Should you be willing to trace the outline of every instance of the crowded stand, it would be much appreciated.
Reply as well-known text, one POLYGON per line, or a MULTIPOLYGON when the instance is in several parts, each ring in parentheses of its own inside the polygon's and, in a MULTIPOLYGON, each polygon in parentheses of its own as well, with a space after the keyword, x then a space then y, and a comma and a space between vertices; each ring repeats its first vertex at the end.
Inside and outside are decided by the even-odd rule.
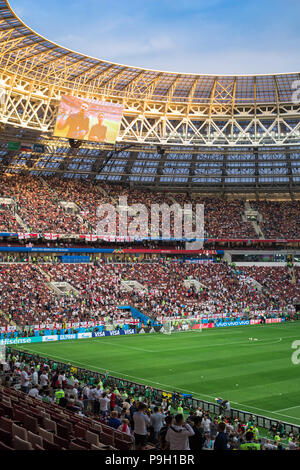
MULTIPOLYGON (((235 270, 223 263, 202 264, 198 265, 174 263, 165 263, 155 264, 139 264, 130 269, 122 268, 126 273, 124 279, 135 280, 147 287, 148 293, 140 292, 136 298, 136 306, 140 305, 143 311, 147 311, 149 316, 156 319, 161 319, 165 317, 182 316, 191 317, 195 316, 212 317, 238 316, 242 313, 246 315, 257 315, 257 312, 264 312, 276 310, 281 313, 282 308, 277 308, 275 301, 262 294, 254 287, 243 282, 235 270), (185 280, 194 280, 200 283, 199 290, 192 286, 187 287, 183 284, 185 280)), ((281 306, 287 304, 287 300, 283 294, 281 306)))
POLYGON ((262 215, 263 219, 260 223, 261 228, 266 239, 278 238, 299 239, 300 235, 300 225, 299 221, 300 209, 300 201, 250 201, 251 207, 256 210, 262 215))
POLYGON ((299 275, 296 279, 296 283, 292 283, 287 268, 247 268, 240 270, 223 263, 194 264, 162 261, 147 263, 119 263, 73 264, 54 263, 36 264, 0 264, 0 291, 1 309, 7 317, 1 317, 2 326, 7 326, 8 319, 21 327, 43 323, 78 321, 105 321, 109 323, 130 320, 131 313, 118 309, 119 305, 134 307, 153 320, 162 321, 168 318, 220 318, 230 316, 236 317, 240 315, 257 317, 258 315, 272 313, 281 314, 299 298, 299 275), (70 287, 63 296, 51 289, 50 282, 68 283, 70 287), (264 291, 260 292, 253 284, 245 282, 245 278, 255 278, 258 282, 264 280, 264 291), (127 281, 136 281, 136 285, 129 290, 123 284, 127 281), (190 281, 196 281, 198 288, 190 281))
MULTIPOLYGON (((135 204, 144 204, 151 214, 151 204, 161 204, 165 203, 170 206, 175 202, 183 207, 184 204, 192 204, 194 209, 196 204, 204 204, 205 237, 223 239, 258 238, 251 222, 244 221, 245 204, 243 200, 233 199, 224 200, 220 198, 213 197, 209 198, 194 194, 190 196, 185 193, 154 192, 125 188, 127 187, 103 185, 102 190, 91 182, 79 181, 71 181, 52 177, 36 178, 31 176, 5 175, 0 178, 0 196, 4 198, 10 198, 14 200, 17 212, 23 222, 32 233, 54 233, 93 234, 97 233, 97 208, 102 204, 109 204, 118 205, 120 197, 127 197, 128 206, 135 204), (61 202, 74 204, 73 209, 69 210, 61 206, 61 202)), ((261 225, 265 239, 282 238, 299 239, 299 202, 251 201, 251 207, 259 211, 263 218, 261 225)), ((1 208, 0 209, 0 221, 3 231, 18 231, 19 229, 10 210, 1 208)), ((174 233, 174 218, 172 213, 171 218, 171 237, 174 233)), ((117 231, 119 226, 119 217, 117 213, 117 231)), ((132 216, 128 216, 128 222, 132 221, 132 216)), ((157 236, 162 234, 160 230, 157 236)))
POLYGON ((40 232, 73 233, 80 233, 83 228, 80 222, 76 216, 65 212, 63 208, 59 206, 59 202, 55 197, 51 190, 40 179, 29 176, 17 176, 9 177, 2 176, 0 179, 0 191, 2 197, 11 198, 16 202, 16 209, 22 220, 26 225, 31 233, 40 232))
POLYGON ((13 233, 14 232, 18 232, 22 229, 20 225, 17 221, 13 212, 10 206, 0 203, 0 232, 2 233, 9 232, 13 233))
MULTIPOLYGON (((74 267, 61 266, 45 269, 54 277, 55 271, 55 280, 71 282, 79 291, 78 295, 74 292, 69 292, 61 297, 47 286, 48 280, 44 274, 34 265, 25 263, 21 265, 15 264, 0 265, 0 277, 1 287, 0 291, 1 309, 7 314, 9 319, 21 327, 43 323, 74 321, 100 320, 106 318, 108 322, 132 318, 129 315, 117 309, 118 305, 127 300, 122 296, 122 292, 115 288, 112 292, 111 288, 115 281, 115 276, 104 275, 104 269, 85 266, 85 270, 81 265, 74 267)), ((7 323, 2 316, 1 321, 7 323)))
POLYGON ((7 450, 178 450, 204 451, 231 450, 299 450, 299 436, 296 431, 287 432, 282 422, 273 422, 270 428, 259 427, 255 417, 250 413, 244 421, 240 417, 232 418, 230 402, 219 397, 213 413, 199 407, 192 408, 176 390, 171 394, 148 387, 122 381, 109 376, 108 372, 101 375, 82 369, 80 374, 71 364, 60 364, 33 356, 8 350, 6 358, 1 365, 0 376, 1 383, 0 390, 0 450, 7 450))
POLYGON ((258 282, 264 288, 264 294, 280 308, 284 308, 288 299, 292 305, 300 302, 300 271, 298 267, 294 268, 294 275, 290 270, 285 267, 251 266, 251 267, 242 267, 242 269, 244 275, 251 278, 258 282))

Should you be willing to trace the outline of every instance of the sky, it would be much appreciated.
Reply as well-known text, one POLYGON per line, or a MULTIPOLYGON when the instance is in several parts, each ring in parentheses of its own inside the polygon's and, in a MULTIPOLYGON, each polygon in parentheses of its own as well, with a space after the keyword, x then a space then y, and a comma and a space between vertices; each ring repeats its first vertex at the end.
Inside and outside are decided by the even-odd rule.
POLYGON ((54 42, 71 49, 94 57, 123 64, 167 71, 212 74, 244 74, 294 72, 300 71, 300 29, 299 25, 300 11, 300 0, 112 0, 52 0, 48 1, 34 0, 10 0, 11 6, 22 20, 33 29, 54 42))

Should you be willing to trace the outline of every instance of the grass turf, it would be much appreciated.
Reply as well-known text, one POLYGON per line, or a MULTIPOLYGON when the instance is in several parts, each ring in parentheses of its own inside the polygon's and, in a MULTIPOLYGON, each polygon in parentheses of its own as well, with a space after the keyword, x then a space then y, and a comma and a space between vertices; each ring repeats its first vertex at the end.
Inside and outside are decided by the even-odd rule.
POLYGON ((165 335, 159 334, 123 336, 66 341, 18 346, 18 348, 63 362, 69 362, 73 365, 100 372, 108 370, 111 375, 169 391, 175 390, 185 393, 192 393, 193 397, 213 402, 219 396, 230 401, 231 407, 291 423, 300 426, 300 365, 294 365, 291 360, 293 342, 300 338, 300 322, 289 323, 243 327, 219 328, 198 332, 192 331, 165 335), (257 338, 257 341, 249 341, 249 337, 257 338))

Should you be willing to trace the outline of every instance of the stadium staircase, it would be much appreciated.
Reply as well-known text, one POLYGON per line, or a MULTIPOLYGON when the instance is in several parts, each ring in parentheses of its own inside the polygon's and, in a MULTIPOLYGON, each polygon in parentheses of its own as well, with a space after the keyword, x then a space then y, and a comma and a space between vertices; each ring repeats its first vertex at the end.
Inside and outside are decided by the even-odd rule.
POLYGON ((259 237, 260 238, 264 238, 264 234, 260 226, 260 224, 263 220, 263 218, 261 214, 256 210, 251 207, 248 201, 246 201, 245 204, 245 211, 243 215, 243 220, 246 222, 251 223, 256 233, 259 237), (252 220, 254 218, 257 220, 252 220))
POLYGON ((43 270, 39 264, 35 264, 37 265, 34 265, 47 280, 46 286, 59 297, 66 295, 67 292, 71 292, 79 297, 80 293, 80 292, 67 282, 55 282, 51 275, 47 273, 43 270))
POLYGON ((7 325, 14 326, 18 331, 19 329, 19 328, 16 323, 12 320, 10 320, 7 314, 1 309, 0 310, 0 317, 3 317, 6 321, 9 324, 7 325))
MULTIPOLYGON (((204 241, 195 241, 193 242, 186 242, 185 245, 185 249, 188 250, 199 250, 203 249, 204 245, 204 241)), ((177 202, 174 196, 170 193, 168 195, 169 202, 170 201, 173 203, 171 204, 176 204, 177 202)), ((193 223, 196 227, 196 222, 195 215, 193 212, 193 223)))
POLYGON ((78 219, 81 225, 83 225, 87 227, 90 232, 90 233, 94 233, 92 228, 88 222, 84 220, 80 213, 82 209, 81 209, 79 205, 73 201, 61 201, 56 191, 48 185, 48 184, 40 175, 40 179, 43 184, 48 190, 52 195, 53 199, 56 203, 59 207, 60 205, 67 213, 67 208, 70 207, 73 211, 73 215, 75 215, 78 219))
POLYGON ((51 276, 44 271, 39 264, 34 264, 35 267, 39 270, 43 277, 44 277, 49 281, 47 282, 51 282, 51 276))
POLYGON ((108 193, 107 192, 102 186, 98 185, 97 188, 98 190, 104 197, 108 197, 108 193))
POLYGON ((30 228, 27 225, 23 220, 17 211, 18 210, 18 206, 16 202, 13 198, 6 198, 6 201, 8 201, 9 207, 9 209, 12 215, 16 220, 18 224, 22 227, 25 232, 30 232, 30 228))
POLYGON ((131 306, 119 306, 118 309, 123 310, 130 310, 131 314, 133 318, 138 320, 145 325, 147 325, 149 321, 151 322, 151 326, 158 326, 159 324, 158 322, 154 321, 154 320, 137 309, 131 306))

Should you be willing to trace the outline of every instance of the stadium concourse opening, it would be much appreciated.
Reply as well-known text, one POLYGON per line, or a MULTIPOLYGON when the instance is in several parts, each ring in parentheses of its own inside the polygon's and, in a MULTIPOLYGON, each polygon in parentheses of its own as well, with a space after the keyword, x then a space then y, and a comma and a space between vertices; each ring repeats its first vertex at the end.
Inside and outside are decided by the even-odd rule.
POLYGON ((222 75, 180 74, 130 67, 92 58, 53 44, 24 24, 5 0, 0 0, 0 349, 0 450, 104 450, 117 457, 123 451, 148 451, 148 456, 173 450, 196 452, 214 450, 299 450, 300 410, 299 401, 300 285, 300 106, 293 93, 299 73, 264 75, 222 75), (203 209, 202 226, 198 226, 198 207, 203 209), (185 233, 186 222, 190 222, 191 232, 185 233))

